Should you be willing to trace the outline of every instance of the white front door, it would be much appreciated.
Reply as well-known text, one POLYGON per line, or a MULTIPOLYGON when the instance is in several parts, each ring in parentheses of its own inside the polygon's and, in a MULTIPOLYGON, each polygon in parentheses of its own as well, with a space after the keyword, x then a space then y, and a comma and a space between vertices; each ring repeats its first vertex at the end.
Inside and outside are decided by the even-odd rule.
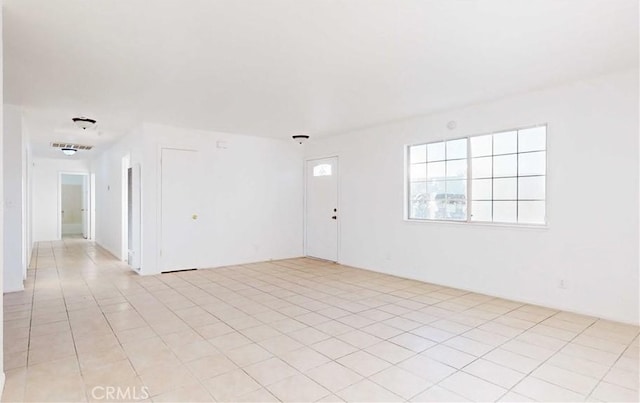
POLYGON ((338 261, 338 225, 339 213, 337 209, 338 205, 338 157, 332 157, 307 161, 306 174, 306 255, 312 257, 333 261, 338 261))
POLYGON ((197 268, 200 237, 199 232, 199 226, 200 184, 198 179, 200 171, 199 152, 191 150, 162 149, 161 154, 161 248, 160 252, 161 272, 197 268))

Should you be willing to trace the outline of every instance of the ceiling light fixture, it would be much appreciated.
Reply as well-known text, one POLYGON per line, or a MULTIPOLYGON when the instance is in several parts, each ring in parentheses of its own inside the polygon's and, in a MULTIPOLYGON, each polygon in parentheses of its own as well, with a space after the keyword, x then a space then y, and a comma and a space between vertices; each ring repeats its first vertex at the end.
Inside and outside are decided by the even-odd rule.
POLYGON ((62 148, 61 150, 66 156, 70 156, 74 155, 77 151, 78 150, 74 148, 64 147, 66 148, 62 148))
POLYGON ((79 127, 84 130, 88 128, 92 127, 96 124, 96 120, 94 119, 89 118, 85 117, 74 117, 76 118, 72 118, 72 121, 79 127))
POLYGON ((292 138, 297 142, 300 144, 302 144, 308 140, 310 136, 306 135, 293 135, 292 138))

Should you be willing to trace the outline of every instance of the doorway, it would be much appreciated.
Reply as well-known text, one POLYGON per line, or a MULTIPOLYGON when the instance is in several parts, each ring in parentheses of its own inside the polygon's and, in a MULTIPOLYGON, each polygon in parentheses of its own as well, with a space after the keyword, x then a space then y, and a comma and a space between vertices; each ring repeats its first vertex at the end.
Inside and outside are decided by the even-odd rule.
POLYGON ((320 159, 308 160, 306 164, 305 231, 305 251, 307 256, 338 262, 338 156, 320 159))
POLYGON ((59 229, 60 237, 81 237, 85 239, 89 239, 91 235, 91 222, 89 212, 90 208, 89 181, 89 175, 85 173, 60 173, 59 178, 59 206, 60 204, 59 229))
POLYGON ((127 217, 127 262, 134 270, 139 271, 141 267, 141 206, 141 177, 140 164, 135 164, 127 169, 127 209, 126 213, 127 217))
POLYGON ((162 272, 190 269, 198 268, 201 237, 200 236, 200 187, 200 152, 193 150, 162 148, 161 153, 161 198, 160 202, 161 208, 160 261, 160 267, 162 272))

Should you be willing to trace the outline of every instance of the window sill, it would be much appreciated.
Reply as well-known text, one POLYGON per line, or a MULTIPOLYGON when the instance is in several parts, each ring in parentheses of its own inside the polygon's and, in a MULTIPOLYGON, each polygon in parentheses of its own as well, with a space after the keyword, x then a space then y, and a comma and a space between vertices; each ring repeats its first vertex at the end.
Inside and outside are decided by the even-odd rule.
POLYGON ((415 219, 414 219, 404 218, 403 221, 410 223, 424 223, 444 225, 464 226, 479 227, 504 228, 530 230, 549 230, 549 224, 529 224, 507 223, 476 222, 472 221, 444 220, 415 219))

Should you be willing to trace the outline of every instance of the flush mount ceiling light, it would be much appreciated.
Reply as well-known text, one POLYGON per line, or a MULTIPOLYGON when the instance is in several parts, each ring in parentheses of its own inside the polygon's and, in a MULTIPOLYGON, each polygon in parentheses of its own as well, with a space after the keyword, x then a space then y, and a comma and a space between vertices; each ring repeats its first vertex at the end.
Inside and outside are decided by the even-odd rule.
POLYGON ((74 117, 76 118, 72 118, 72 121, 79 127, 84 130, 88 128, 92 127, 96 124, 96 120, 94 119, 89 118, 85 117, 74 117))
POLYGON ((308 140, 310 136, 306 135, 293 135, 292 138, 297 142, 300 144, 302 144, 308 140))
POLYGON ((74 155, 77 151, 77 149, 68 147, 64 147, 66 148, 61 148, 61 150, 66 156, 70 156, 74 155))
POLYGON ((64 154, 70 156, 74 154, 78 151, 89 151, 93 149, 93 146, 89 145, 84 145, 80 144, 57 141, 50 144, 53 148, 61 150, 64 154))

